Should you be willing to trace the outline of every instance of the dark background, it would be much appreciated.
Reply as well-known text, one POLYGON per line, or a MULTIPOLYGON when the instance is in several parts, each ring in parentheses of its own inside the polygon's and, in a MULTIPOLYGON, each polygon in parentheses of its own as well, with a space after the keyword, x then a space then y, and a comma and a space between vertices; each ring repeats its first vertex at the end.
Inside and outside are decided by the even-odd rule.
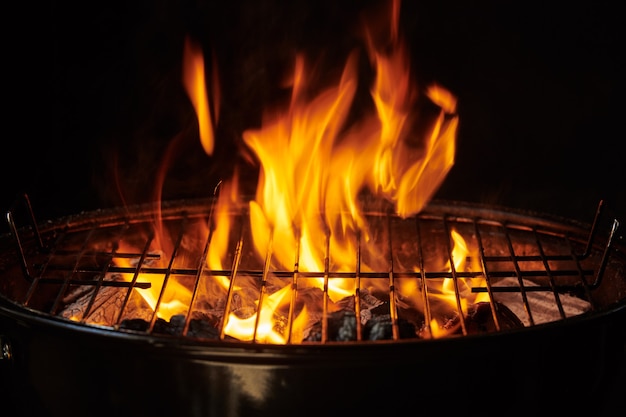
MULTIPOLYGON (((228 175, 240 131, 258 122, 258 109, 270 96, 291 51, 302 47, 327 58, 339 57, 354 41, 351 31, 360 10, 374 1, 268 1, 159 1, 29 2, 4 14, 15 26, 5 38, 4 66, 12 73, 4 79, 7 103, 0 181, 0 207, 5 211, 21 192, 30 195, 36 215, 43 220, 98 208, 150 200, 156 179, 158 165, 172 139, 180 143, 177 159, 163 197, 207 196, 218 179, 228 175), (218 146, 214 158, 204 155, 197 140, 194 115, 179 82, 183 37, 189 32, 204 43, 208 67, 215 58, 224 86, 218 146)), ((457 96, 460 121, 456 163, 435 197, 517 207, 590 222, 600 199, 604 199, 611 213, 626 220, 626 166, 622 142, 623 19, 616 2, 575 2, 562 6, 541 2, 405 1, 402 6, 402 29, 411 47, 415 75, 422 81, 437 81, 457 96)))

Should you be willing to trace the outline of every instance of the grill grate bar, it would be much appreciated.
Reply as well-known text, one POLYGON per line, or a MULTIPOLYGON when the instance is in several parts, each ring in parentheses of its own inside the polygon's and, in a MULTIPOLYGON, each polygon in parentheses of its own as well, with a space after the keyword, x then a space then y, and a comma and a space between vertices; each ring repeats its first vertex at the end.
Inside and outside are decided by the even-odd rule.
POLYGON ((328 295, 329 291, 330 248, 330 231, 326 229, 325 238, 324 261, 323 290, 324 297, 323 298, 322 321, 322 338, 321 342, 325 344, 328 340, 328 329, 329 325, 328 320, 328 303, 329 299, 328 295))
POLYGON ((451 245, 452 241, 451 232, 447 217, 443 217, 442 222, 443 230, 445 230, 445 235, 448 237, 445 242, 447 253, 448 263, 454 288, 454 293, 457 313, 463 334, 467 335, 467 327, 461 303, 461 297, 459 287, 459 282, 455 265, 452 246, 451 245))
POLYGON ((261 278, 260 287, 254 328, 253 329, 252 342, 256 341, 259 328, 259 324, 262 316, 262 311, 265 306, 264 305, 267 288, 267 281, 270 269, 272 256, 273 252, 274 236, 273 229, 270 234, 270 238, 268 242, 266 254, 263 266, 263 272, 261 278))
POLYGON ((484 274, 485 282, 485 288, 472 288, 472 292, 479 289, 483 290, 487 292, 490 306, 491 315, 496 331, 500 331, 501 327, 500 320, 496 310, 496 306, 494 302, 494 293, 496 290, 491 283, 493 275, 489 270, 488 265, 490 257, 485 256, 485 247, 478 223, 479 222, 473 221, 473 229, 477 239, 478 245, 478 250, 481 268, 484 274))
MULTIPOLYGON (((586 299, 591 303, 592 309, 596 308, 594 299, 592 296, 591 291, 592 287, 589 284, 586 278, 588 276, 593 276, 593 271, 585 271, 579 261, 580 258, 577 256, 573 247, 570 239, 566 239, 567 248, 568 248, 571 254, 571 258, 575 263, 577 268, 578 276, 583 288, 586 299)), ((607 245, 608 248, 610 245, 607 245)))
MULTIPOLYGON (((177 238, 172 250, 170 260, 163 279, 163 283, 150 319, 149 332, 152 332, 156 323, 157 317, 157 313, 161 306, 168 282, 171 277, 172 267, 179 253, 182 241, 184 237, 187 224, 187 217, 183 216, 177 238)), ((187 327, 188 316, 185 324, 187 327)))
MULTIPOLYGON (((233 270, 210 270, 203 268, 143 267, 140 274, 153 275, 169 274, 185 276, 195 276, 199 274, 203 276, 231 276, 233 270)), ((482 276, 484 272, 472 271, 457 271, 453 274, 449 271, 435 271, 414 272, 406 271, 394 271, 394 278, 420 278, 423 274, 425 279, 454 278, 470 278, 482 276)), ((361 278, 379 278, 384 279, 389 277, 389 272, 328 271, 328 278, 356 278, 357 274, 361 278)), ((70 271, 76 274, 97 274, 103 272, 101 267, 83 267, 74 269, 66 266, 48 266, 46 270, 70 271)), ((594 277, 594 271, 590 269, 554 270, 549 273, 553 276, 566 276, 582 274, 586 276, 594 277)), ((137 271, 137 267, 124 267, 112 266, 105 270, 109 273, 131 274, 137 271)), ((523 277, 545 277, 549 274, 544 270, 525 270, 518 273, 523 277)), ((489 276, 496 278, 517 277, 516 271, 492 271, 489 276)), ((323 276, 324 271, 298 271, 298 277, 303 278, 311 278, 323 276)), ((52 277, 41 276, 37 278, 40 284, 58 284, 66 280, 52 277)), ((245 275, 262 277, 264 271, 260 270, 241 269, 240 273, 245 275)), ((271 272, 276 277, 285 278, 293 277, 293 271, 277 270, 271 272)), ((96 285, 97 280, 83 279, 85 280, 70 280, 70 283, 84 285, 96 285)), ((102 285, 121 287, 128 286, 128 283, 103 281, 102 285)), ((151 284, 147 282, 136 282, 135 287, 149 288, 151 284)), ((557 286, 563 289, 578 288, 578 286, 557 286)), ((510 262, 512 258, 507 258, 506 262, 510 262)), ((549 261, 551 257, 545 257, 549 261)), ((520 261, 519 257, 515 260, 520 261)), ((499 262, 502 260, 492 261, 499 262)))
POLYGON ((603 252, 596 277, 596 281, 591 285, 595 287, 599 286, 604 274, 607 264, 609 257, 609 252, 610 250, 620 224, 618 220, 614 219, 612 223, 610 234, 603 252))
POLYGON ((361 242, 362 237, 361 235, 361 231, 357 231, 356 240, 356 249, 355 284, 355 308, 356 324, 357 340, 359 341, 363 340, 363 328, 362 323, 360 319, 361 315, 361 294, 360 290, 361 286, 361 242))
MULTIPOLYGON (((96 296, 98 292, 104 283, 112 282, 110 281, 103 281, 106 275, 108 270, 111 266, 112 261, 116 251, 113 251, 104 266, 102 273, 98 274, 98 279, 95 285, 95 289, 82 315, 81 321, 85 324, 86 317, 88 317, 96 301, 96 296)), ((126 224, 120 227, 118 238, 121 238, 124 232, 128 229, 128 225, 126 224)))
POLYGON ((422 300, 424 306, 425 326, 428 337, 433 338, 433 333, 431 328, 432 318, 429 294, 429 288, 426 280, 427 278, 425 268, 424 246, 423 245, 422 231, 420 225, 420 219, 416 217, 415 223, 416 229, 417 254, 419 270, 419 280, 421 288, 422 300))
MULTIPOLYGON (((75 273, 82 251, 85 251, 89 242, 89 238, 93 235, 95 229, 91 229, 86 237, 83 242, 81 247, 78 252, 79 253, 73 266, 70 271, 66 274, 64 278, 61 286, 58 292, 54 302, 50 310, 50 314, 55 314, 58 308, 61 304, 62 299, 69 285, 71 278, 75 273)), ((36 285, 36 280, 32 285, 36 285)))
POLYGON ((219 327, 220 334, 219 336, 221 340, 224 340, 226 336, 225 331, 225 325, 230 313, 234 292, 234 284, 239 272, 239 267, 241 262, 244 239, 244 228, 245 222, 239 222, 240 227, 239 230, 239 235, 232 264, 231 273, 225 276, 230 276, 229 285, 227 291, 225 304, 223 312, 221 316, 219 327))
POLYGON ((299 266, 300 260, 300 249, 301 251, 300 239, 296 239, 296 244, 294 268, 291 284, 291 294, 288 314, 287 317, 288 322, 287 325, 287 343, 292 343, 293 330, 294 318, 298 293, 299 266))
POLYGON ((139 276, 141 272, 141 267, 144 263, 146 259, 146 256, 149 250, 155 235, 152 231, 146 240, 146 241, 140 258, 135 271, 132 278, 127 290, 123 301, 118 313, 115 323, 119 324, 122 318, 127 305, 139 276))
POLYGON ((549 286, 554 296, 555 302, 558 308, 559 314, 562 319, 566 317, 562 302, 561 302, 559 294, 556 288, 555 278, 551 270, 549 263, 546 258, 544 249, 541 242, 536 228, 533 228, 535 242, 540 253, 540 256, 549 280, 549 286))
POLYGON ((387 228, 387 238, 389 270, 388 272, 389 288, 389 306, 393 340, 397 340, 400 338, 398 324, 398 315, 396 303, 396 294, 394 280, 394 267, 393 244, 392 246, 393 236, 391 222, 391 216, 387 214, 387 220, 386 224, 387 228))
MULTIPOLYGON (((212 225, 212 221, 214 214, 215 204, 211 205, 207 223, 209 226, 209 232, 203 248, 202 254, 197 261, 197 274, 195 274, 195 278, 189 308, 185 317, 185 321, 183 331, 184 336, 188 333, 191 320, 192 308, 196 300, 198 293, 199 286, 203 272, 207 265, 206 260, 209 254, 209 246, 215 231, 215 229, 212 225)), ((213 190, 215 195, 218 191, 221 183, 213 190)), ((181 233, 179 245, 183 238, 183 234, 181 233)), ((185 216, 185 226, 187 219, 185 216)), ((185 230, 184 226, 181 230, 185 230)))
POLYGON ((505 227, 503 227, 504 233, 506 240, 508 250, 510 254, 512 263, 514 268, 518 284, 519 291, 521 295, 524 308, 531 326, 535 324, 535 323, 528 298, 527 291, 526 292, 527 285, 525 287, 522 272, 520 266, 520 262, 516 256, 511 235, 505 227))

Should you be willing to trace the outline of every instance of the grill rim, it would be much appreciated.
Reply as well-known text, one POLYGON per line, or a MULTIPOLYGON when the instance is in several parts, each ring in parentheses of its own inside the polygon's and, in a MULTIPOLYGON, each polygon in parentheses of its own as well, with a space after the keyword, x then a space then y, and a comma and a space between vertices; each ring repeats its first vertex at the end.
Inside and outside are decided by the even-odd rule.
MULTIPOLYGON (((41 234, 64 228, 78 230, 96 225, 102 226, 112 222, 116 224, 141 222, 158 213, 166 220, 169 216, 186 214, 190 216, 199 215, 208 215, 208 208, 217 200, 213 197, 203 198, 166 200, 157 202, 102 208, 70 214, 42 221, 34 221, 41 234), (181 211, 181 207, 186 208, 181 211)), ((468 217, 468 211, 474 213, 473 217, 479 217, 486 220, 502 221, 502 217, 524 223, 521 219, 532 220, 536 226, 547 229, 553 229, 580 234, 581 231, 588 231, 592 225, 592 221, 561 216, 557 214, 496 204, 491 204, 468 201, 440 199, 433 199, 427 203, 418 215, 455 215, 459 217, 468 217)), ((0 242, 10 238, 11 232, 0 234, 0 242)), ((13 211, 18 204, 17 200, 7 212, 13 211)), ((595 210, 589 210, 589 218, 592 219, 595 210)), ((249 200, 242 199, 241 206, 245 205, 249 200)), ((603 206, 603 200, 598 205, 603 206)), ((18 228, 21 232, 24 228, 18 228)), ((36 214, 36 209, 32 211, 36 214)))

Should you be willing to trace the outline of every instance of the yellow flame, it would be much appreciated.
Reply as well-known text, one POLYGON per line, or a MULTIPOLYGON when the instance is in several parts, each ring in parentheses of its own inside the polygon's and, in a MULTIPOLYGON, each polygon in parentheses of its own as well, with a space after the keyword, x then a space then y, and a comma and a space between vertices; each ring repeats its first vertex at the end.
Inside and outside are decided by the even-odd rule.
POLYGON ((263 305, 257 307, 257 312, 250 316, 243 319, 231 312, 225 324, 224 333, 243 341, 249 341, 253 340, 260 342, 278 344, 283 344, 287 342, 285 336, 276 330, 276 321, 274 315, 275 310, 280 306, 283 299, 289 295, 291 291, 291 286, 286 286, 272 294, 265 297, 263 305))
MULTIPOLYGON (((391 202, 399 216, 406 217, 420 212, 435 192, 454 164, 456 133, 458 125, 455 96, 437 84, 419 89, 411 75, 408 52, 399 33, 400 1, 394 1, 389 12, 389 42, 380 46, 371 33, 366 33, 366 46, 373 74, 369 89, 371 101, 357 112, 359 119, 354 121, 355 98, 359 85, 360 64, 358 49, 351 52, 346 58, 340 78, 311 92, 316 81, 302 53, 295 57, 291 89, 291 99, 285 108, 265 113, 261 127, 243 131, 243 142, 259 162, 259 176, 254 200, 247 202, 254 251, 260 258, 269 260, 268 275, 274 269, 314 272, 317 277, 305 282, 325 291, 324 295, 334 302, 356 294, 355 279, 327 279, 329 271, 354 271, 357 266, 363 271, 380 269, 380 254, 371 236, 362 198, 364 194, 391 202), (428 100, 439 112, 426 129, 417 129, 416 108, 419 100, 428 100), (357 250, 369 251, 368 263, 355 259, 357 250)), ((232 312, 226 312, 224 334, 246 341, 281 343, 301 341, 309 315, 306 304, 293 320, 290 336, 280 330, 283 324, 278 309, 291 299, 292 285, 287 286, 258 300, 256 314, 243 318, 232 312)), ((202 48, 187 37, 184 44, 183 82, 198 117, 201 144, 208 156, 214 153, 214 122, 217 118, 218 93, 216 69, 212 71, 213 115, 207 87, 202 48)), ((233 223, 231 214, 239 209, 237 175, 222 183, 214 214, 212 236, 206 261, 211 270, 225 270, 233 223)), ((191 291, 173 280, 157 314, 163 316, 167 307, 179 311, 190 303, 191 291)), ((466 256, 455 251, 469 250, 453 231, 455 268, 461 268, 466 256)), ((161 284, 146 290, 137 290, 154 310, 161 284)), ((447 300, 454 300, 454 288, 450 288, 451 281, 443 281, 439 296, 447 300)), ((242 293, 240 286, 232 287, 229 278, 217 275, 214 280, 224 289, 242 293)), ((448 331, 433 324, 435 335, 448 331)), ((141 280, 151 280, 147 274, 141 274, 141 280)))
MULTIPOLYGON (((481 271, 476 250, 471 248, 461 234, 457 230, 452 229, 450 234, 453 242, 453 246, 451 252, 452 264, 455 271, 481 271), (470 265, 466 264, 469 257, 473 261, 470 265)), ((459 296, 460 306, 460 314, 467 315, 470 305, 483 301, 488 301, 488 295, 485 293, 472 293, 472 287, 484 286, 486 280, 481 276, 474 278, 456 278, 459 296)), ((439 287, 434 288, 434 292, 430 295, 435 299, 445 302, 449 307, 451 311, 457 311, 457 304, 456 291, 453 278, 443 278, 439 287)), ((432 337, 437 338, 446 336, 456 331, 458 324, 456 326, 446 323, 449 327, 439 322, 436 318, 432 318, 430 324, 430 329, 432 337)), ((449 260, 443 270, 453 271, 449 260)))
MULTIPOLYGON (((186 314, 190 304, 191 298, 191 291, 172 277, 170 277, 158 308, 157 313, 157 317, 169 320, 173 315, 180 314, 186 314)), ((146 289, 134 287, 133 291, 139 294, 146 302, 151 310, 155 311, 164 280, 164 276, 159 274, 143 273, 139 272, 137 276, 137 282, 148 282, 152 285, 146 289)), ((131 258, 116 258, 116 265, 123 267, 131 267, 139 270, 141 266, 131 264, 131 258)), ((120 251, 133 252, 133 248, 129 246, 124 242, 120 242, 120 251)), ((120 275, 128 282, 132 281, 134 275, 129 273, 125 273, 120 275)), ((158 263, 163 263, 161 259, 158 263)))
MULTIPOLYGON (((399 2, 394 2, 390 11, 390 46, 377 47, 370 36, 367 46, 375 76, 370 91, 374 111, 365 111, 357 124, 348 120, 359 81, 357 68, 359 56, 356 50, 347 57, 340 80, 311 96, 312 74, 308 71, 304 55, 297 55, 294 64, 291 99, 287 108, 265 114, 262 128, 246 130, 243 134, 244 142, 258 160, 260 167, 255 199, 249 202, 249 212, 253 243, 262 260, 270 253, 273 268, 292 269, 297 258, 300 271, 320 272, 320 278, 306 281, 323 289, 326 284, 328 297, 334 301, 355 294, 354 280, 324 280, 323 273, 329 269, 350 271, 355 269, 356 240, 352 236, 359 232, 366 249, 370 239, 360 197, 365 191, 394 202, 398 215, 405 217, 419 212, 433 195, 454 163, 456 130, 458 125, 455 97, 441 86, 433 85, 426 88, 425 97, 440 109, 439 114, 423 138, 414 129, 414 107, 420 91, 411 78, 408 54, 398 31, 399 2)), ((211 253, 211 264, 219 265, 220 250, 211 253)), ((241 326, 250 322, 232 317, 230 326, 241 326)), ((376 265, 361 264, 361 270, 375 269, 376 265)), ((250 330, 243 337, 252 338, 250 330)))
POLYGON ((183 84, 192 103, 196 113, 199 126, 199 133, 202 146, 207 155, 212 155, 214 150, 214 140, 213 125, 211 115, 211 110, 207 93, 207 89, 205 77, 204 55, 202 51, 202 47, 197 43, 192 41, 190 37, 186 37, 184 42, 183 59, 183 84))

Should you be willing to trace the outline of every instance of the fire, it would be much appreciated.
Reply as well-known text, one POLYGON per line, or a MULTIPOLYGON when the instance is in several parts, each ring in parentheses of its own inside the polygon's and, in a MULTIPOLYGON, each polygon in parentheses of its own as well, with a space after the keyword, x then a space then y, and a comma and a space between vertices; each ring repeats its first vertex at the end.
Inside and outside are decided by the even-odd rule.
MULTIPOLYGON (((265 263, 259 295, 252 303, 255 311, 245 314, 226 311, 221 337, 268 343, 297 343, 303 340, 306 328, 320 308, 310 305, 296 306, 296 283, 277 288, 268 284, 276 271, 306 272, 311 279, 300 281, 297 288, 321 289, 328 299, 321 302, 325 312, 330 312, 341 301, 354 296, 359 291, 353 278, 327 278, 329 271, 375 271, 387 267, 377 251, 364 208, 364 199, 372 199, 389 202, 401 219, 420 212, 436 191, 454 164, 457 121, 455 96, 436 83, 421 89, 413 80, 407 49, 400 35, 398 21, 400 2, 394 1, 390 10, 386 41, 381 43, 367 27, 364 32, 365 48, 374 75, 369 90, 371 101, 356 122, 350 118, 355 105, 355 96, 360 84, 359 51, 355 50, 346 57, 340 78, 311 95, 315 80, 305 53, 296 55, 293 64, 290 101, 283 109, 266 110, 261 126, 243 131, 243 141, 258 162, 259 172, 255 197, 247 203, 254 251, 265 263), (417 105, 424 102, 437 110, 427 129, 418 129, 417 105), (356 251, 364 251, 363 261, 356 261, 356 251), (292 322, 283 321, 287 310, 292 322)), ((188 38, 184 43, 183 83, 197 114, 200 140, 207 155, 212 155, 215 147, 214 126, 217 120, 219 98, 215 67, 212 72, 212 101, 208 97, 202 49, 188 38)), ((212 270, 227 270, 231 265, 227 255, 233 223, 230 213, 241 204, 237 174, 221 183, 210 226, 210 241, 206 256, 206 266, 212 270)), ((150 290, 137 290, 153 310, 160 298, 159 316, 188 313, 192 298, 192 290, 174 281, 164 294, 159 294, 162 284, 153 281, 150 290)), ((440 287, 430 291, 453 310, 467 313, 467 303, 478 301, 471 293, 471 281, 444 279, 440 287), (458 306, 456 293, 463 294, 458 306)), ((448 269, 462 270, 469 251, 461 235, 452 231, 454 264, 448 269)), ((235 294, 244 298, 244 287, 228 277, 215 275, 212 282, 231 297, 235 294)), ((398 285, 400 295, 414 301, 419 309, 421 290, 413 279, 411 284, 398 285)), ((441 337, 445 332, 433 317, 430 322, 432 337, 441 337)), ((379 282, 373 286, 394 286, 389 282, 379 282)))
MULTIPOLYGON (((163 277, 159 275, 142 273, 140 272, 136 277, 132 274, 125 273, 120 275, 125 281, 130 282, 134 279, 138 282, 148 282, 152 285, 147 289, 134 289, 148 305, 152 311, 156 311, 157 317, 168 320, 173 316, 177 314, 185 314, 191 299, 191 293, 188 288, 175 280, 168 281, 165 291, 161 294, 164 282, 163 277)), ((118 266, 127 267, 133 267, 129 258, 118 258, 116 262, 118 266)), ((119 250, 133 252, 133 247, 125 247, 122 243, 119 250)))
MULTIPOLYGON (((468 312, 469 303, 477 303, 483 301, 488 301, 488 296, 484 293, 473 294, 471 290, 474 286, 479 287, 484 285, 484 278, 465 279, 461 279, 443 278, 440 288, 436 288, 434 297, 448 304, 452 310, 459 312, 465 316, 468 312), (458 292, 460 296, 457 301, 456 293, 458 292)), ((452 271, 462 271, 466 269, 473 271, 481 271, 480 265, 467 265, 467 259, 473 259, 475 263, 479 259, 476 253, 472 253, 472 251, 465 240, 458 231, 453 229, 451 232, 451 238, 453 242, 453 247, 451 251, 451 260, 448 260, 445 269, 452 271)), ((430 331, 434 337, 442 337, 451 333, 454 329, 447 328, 441 323, 433 318, 430 324, 430 331)))
POLYGON ((286 343, 286 338, 274 329, 274 312, 284 298, 289 295, 290 287, 286 286, 279 290, 268 296, 262 306, 258 308, 256 313, 244 319, 239 318, 236 314, 231 313, 229 318, 225 327, 225 334, 234 336, 240 340, 245 341, 254 340, 258 342, 281 344, 286 343))
MULTIPOLYGON (((304 56, 298 55, 295 60, 291 100, 287 108, 279 112, 267 113, 262 128, 244 131, 243 140, 259 159, 260 171, 256 197, 249 206, 254 244, 259 254, 271 254, 272 265, 279 269, 291 268, 296 258, 301 271, 353 270, 357 243, 349 236, 363 232, 367 241, 367 223, 363 217, 360 199, 364 191, 395 202, 398 214, 405 217, 419 212, 436 190, 454 162, 455 136, 458 119, 454 114, 456 104, 453 95, 435 84, 424 93, 441 111, 426 137, 417 139, 420 143, 416 146, 411 125, 414 121, 411 111, 419 95, 418 87, 412 82, 406 49, 397 35, 397 20, 392 23, 391 48, 377 49, 373 42, 368 42, 368 50, 376 75, 370 91, 374 110, 365 115, 358 124, 346 125, 359 82, 357 73, 358 55, 356 51, 347 57, 342 74, 336 85, 332 85, 311 98, 306 93, 310 78, 304 56), (334 255, 329 266, 325 264, 328 252, 334 255)), ((332 302, 353 294, 350 280, 332 280, 327 290, 332 302)), ((321 277, 313 282, 323 289, 324 281, 321 277)), ((363 265, 366 270, 377 265, 363 265)))
MULTIPOLYGON (((210 103, 208 97, 205 79, 204 56, 201 46, 194 42, 191 38, 187 37, 184 42, 183 73, 183 83, 189 97, 195 109, 199 125, 199 135, 204 151, 209 155, 213 154, 215 143, 213 126, 210 103)), ((215 104, 219 102, 219 90, 216 83, 214 83, 215 104)), ((216 106, 214 114, 218 114, 218 109, 216 106)), ((215 70, 213 74, 218 74, 215 70)))

